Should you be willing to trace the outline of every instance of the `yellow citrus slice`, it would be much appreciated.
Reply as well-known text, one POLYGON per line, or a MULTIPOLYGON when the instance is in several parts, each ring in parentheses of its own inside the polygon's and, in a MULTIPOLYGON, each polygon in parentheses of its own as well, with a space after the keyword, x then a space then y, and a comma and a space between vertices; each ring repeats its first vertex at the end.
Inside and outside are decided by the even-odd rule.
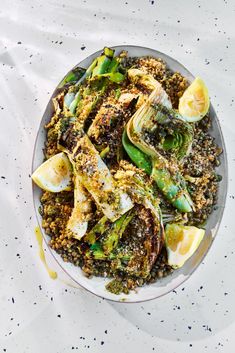
POLYGON ((199 246, 202 239, 206 231, 193 226, 186 226, 179 224, 167 224, 165 231, 165 237, 166 245, 168 256, 168 264, 175 268, 182 267, 186 261, 192 256, 199 246))
POLYGON ((55 155, 47 160, 36 169, 32 176, 33 181, 41 188, 44 190, 52 192, 58 192, 71 189, 72 168, 69 160, 65 153, 61 152, 61 153, 55 155))
POLYGON ((205 84, 201 78, 197 77, 185 91, 179 101, 179 105, 178 109, 180 114, 189 122, 195 122, 201 120, 207 113, 209 109, 210 103, 208 90, 205 84))

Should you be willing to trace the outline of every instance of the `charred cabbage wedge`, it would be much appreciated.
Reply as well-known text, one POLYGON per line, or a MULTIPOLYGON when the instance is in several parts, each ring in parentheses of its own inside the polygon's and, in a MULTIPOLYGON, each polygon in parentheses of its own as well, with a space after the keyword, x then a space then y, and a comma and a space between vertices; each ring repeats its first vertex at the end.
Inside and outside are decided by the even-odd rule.
POLYGON ((112 82, 119 83, 124 79, 124 75, 119 71, 121 58, 114 57, 114 50, 105 47, 103 54, 94 60, 90 66, 76 84, 78 90, 76 94, 69 91, 64 98, 64 117, 58 124, 59 135, 58 144, 59 149, 67 153, 70 160, 73 166, 75 177, 75 187, 74 196, 75 202, 73 211, 68 224, 68 228, 77 238, 81 238, 86 232, 88 224, 90 205, 86 190, 89 192, 107 217, 109 219, 113 221, 134 206, 127 195, 117 188, 113 180, 110 172, 97 151, 83 130, 86 120, 98 101, 108 88, 112 82))
MULTIPOLYGON (((169 101, 165 92, 160 84, 156 80, 152 79, 150 87, 152 89, 154 81, 156 81, 155 87, 149 98, 136 112, 129 121, 123 136, 123 145, 132 161, 139 167, 145 170, 156 182, 160 190, 165 196, 176 208, 182 212, 191 212, 193 209, 193 204, 186 187, 186 183, 179 171, 177 164, 172 160, 169 162, 162 152, 169 151, 178 159, 182 159, 189 152, 193 138, 193 128, 166 106, 170 106, 169 101), (161 131, 162 135, 160 135, 159 130, 161 131)), ((138 70, 136 78, 142 81, 144 76, 140 75, 138 70)), ((145 78, 144 85, 150 81, 145 78)))
POLYGON ((76 130, 73 124, 70 128, 61 131, 60 139, 59 140, 60 148, 66 152, 73 166, 75 176, 78 180, 86 189, 90 193, 97 204, 102 210, 105 216, 113 222, 123 214, 133 207, 130 197, 118 187, 109 170, 101 158, 99 154, 83 130, 76 130))

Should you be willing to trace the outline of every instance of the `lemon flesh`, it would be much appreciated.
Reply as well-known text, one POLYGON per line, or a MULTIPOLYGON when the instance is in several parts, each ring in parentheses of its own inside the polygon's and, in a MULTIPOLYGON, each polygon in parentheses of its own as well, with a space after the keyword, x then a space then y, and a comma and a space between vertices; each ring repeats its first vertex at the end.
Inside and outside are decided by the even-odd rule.
POLYGON ((207 113, 209 109, 210 103, 208 90, 205 84, 201 78, 197 77, 185 91, 179 101, 179 105, 178 109, 180 114, 189 122, 195 122, 201 120, 207 113))
POLYGON ((71 188, 72 168, 69 160, 65 153, 61 152, 61 153, 57 154, 50 158, 38 167, 35 171, 32 176, 33 181, 42 189, 47 191, 54 192, 58 192, 68 190, 72 189, 71 188))
POLYGON ((199 246, 205 234, 205 230, 192 226, 186 226, 178 224, 167 224, 165 231, 165 235, 166 245, 168 256, 168 264, 174 268, 178 268, 182 267, 187 260, 192 256, 199 246))

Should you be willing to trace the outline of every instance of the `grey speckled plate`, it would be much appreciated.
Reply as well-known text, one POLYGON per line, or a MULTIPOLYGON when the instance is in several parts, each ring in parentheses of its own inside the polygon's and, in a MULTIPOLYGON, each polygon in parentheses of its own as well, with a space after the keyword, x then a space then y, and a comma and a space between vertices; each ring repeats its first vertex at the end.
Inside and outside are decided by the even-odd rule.
MULTIPOLYGON (((211 105, 210 108, 210 114, 212 118, 212 127, 210 133, 215 139, 217 144, 222 147, 223 153, 220 158, 221 163, 216 172, 224 177, 219 185, 218 202, 218 206, 209 217, 206 226, 206 234, 198 249, 195 253, 185 264, 181 269, 174 271, 172 275, 162 279, 152 285, 147 285, 132 292, 128 295, 115 295, 108 292, 105 288, 105 284, 110 280, 106 279, 93 277, 91 280, 85 277, 80 268, 68 263, 65 263, 60 256, 49 248, 53 256, 67 274, 77 283, 89 291, 104 298, 115 301, 136 302, 146 301, 152 299, 157 298, 166 294, 180 285, 189 277, 202 261, 211 246, 219 227, 222 217, 225 204, 227 189, 227 162, 224 141, 219 122, 214 109, 211 105)), ((161 58, 165 61, 171 70, 180 72, 184 76, 191 82, 195 78, 184 66, 172 58, 162 53, 152 49, 135 46, 116 46, 114 48, 117 54, 122 50, 127 50, 130 56, 135 56, 139 57, 148 55, 161 58)), ((43 154, 43 150, 46 137, 44 126, 50 119, 53 113, 52 100, 50 99, 42 119, 36 140, 32 166, 33 171, 42 163, 44 158, 43 154)), ((33 185, 33 196, 36 215, 45 241, 48 245, 49 238, 42 229, 41 224, 42 219, 39 212, 41 190, 37 186, 33 185)), ((91 55, 79 63, 76 67, 81 66, 87 68, 95 57, 101 53, 101 50, 91 55)), ((52 96, 52 98, 59 92, 57 87, 52 96)))

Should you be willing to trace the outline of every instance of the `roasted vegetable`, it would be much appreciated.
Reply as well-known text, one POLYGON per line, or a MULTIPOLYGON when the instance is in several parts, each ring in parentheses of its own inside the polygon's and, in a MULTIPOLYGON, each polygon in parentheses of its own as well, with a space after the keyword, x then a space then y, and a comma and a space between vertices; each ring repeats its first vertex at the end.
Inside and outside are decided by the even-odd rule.
POLYGON ((119 218, 123 214, 133 207, 133 204, 130 199, 129 196, 118 187, 109 170, 101 158, 98 152, 95 148, 86 134, 81 129, 77 130, 75 126, 69 120, 67 123, 62 125, 59 140, 60 148, 64 150, 68 155, 74 169, 74 174, 79 181, 88 191, 90 193, 97 204, 102 210, 105 216, 112 221, 114 221, 119 218))
POLYGON ((86 257, 95 258, 96 260, 101 259, 99 260, 109 259, 113 259, 117 256, 113 252, 117 246, 119 240, 122 236, 125 231, 127 226, 130 222, 134 216, 134 212, 131 210, 123 215, 113 223, 109 223, 107 227, 107 218, 103 217, 93 228, 91 232, 90 231, 84 240, 88 241, 91 245, 90 249, 86 251, 86 257))
MULTIPOLYGON (((128 232, 128 226, 125 230, 120 241, 115 242, 115 248, 112 249, 112 252, 105 252, 103 245, 102 240, 98 241, 91 246, 89 250, 86 251, 85 255, 88 260, 110 261, 113 271, 125 273, 127 275, 131 275, 142 278, 146 278, 149 274, 156 259, 159 249, 160 240, 156 234, 155 224, 150 210, 140 206, 138 214, 137 214, 130 220, 126 216, 126 220, 130 222, 130 228, 135 227, 135 229, 138 233, 137 239, 130 238, 128 232)), ((115 239, 117 239, 117 235, 115 235, 115 239)), ((124 218, 122 215, 122 221, 124 218)))
MULTIPOLYGON (((158 125, 168 121, 170 116, 164 112, 168 108, 159 109, 159 104, 161 101, 161 96, 164 96, 162 92, 163 88, 158 86, 152 93, 150 97, 136 112, 129 121, 127 125, 127 131, 128 137, 132 143, 146 155, 146 164, 150 157, 152 164, 152 169, 151 176, 156 182, 159 188, 169 201, 178 209, 183 212, 189 212, 193 210, 193 204, 186 188, 186 184, 177 167, 177 163, 170 162, 161 154, 158 146, 154 146, 150 139, 146 137, 150 133, 156 130, 158 125)), ((183 149, 178 149, 180 157, 188 151, 192 138, 190 137, 187 141, 187 150, 186 152, 185 143, 183 149)), ((135 153, 131 154, 130 147, 127 152, 134 163, 136 159, 135 153)), ((163 150, 164 143, 160 146, 163 150)))
POLYGON ((189 153, 193 138, 193 127, 188 123, 176 112, 171 108, 171 104, 169 98, 159 82, 154 79, 152 75, 146 75, 143 71, 136 69, 128 69, 128 75, 133 81, 141 84, 150 89, 154 90, 155 93, 152 93, 151 97, 146 104, 143 104, 143 110, 140 109, 133 123, 135 129, 139 131, 143 131, 142 134, 148 134, 154 141, 154 148, 163 151, 168 151, 178 159, 180 160, 189 153))
POLYGON ((59 86, 59 88, 61 88, 65 85, 69 83, 69 84, 74 83, 74 84, 80 80, 84 75, 86 71, 85 69, 80 67, 76 67, 76 68, 70 71, 60 83, 59 86))
POLYGON ((134 213, 131 209, 130 211, 121 216, 118 220, 117 219, 111 228, 110 226, 110 228, 102 242, 102 247, 106 255, 110 254, 116 247, 120 238, 121 238, 127 226, 133 217, 134 213))
MULTIPOLYGON (((155 140, 154 143, 155 148, 159 150, 160 153, 165 151, 170 152, 170 156, 180 160, 189 154, 190 152, 194 134, 192 125, 184 121, 184 119, 172 109, 169 109, 159 104, 159 105, 154 106, 156 113, 154 120, 150 122, 149 131, 151 131, 153 139, 155 140), (153 124, 153 126, 150 125, 153 124)), ((144 124, 143 129, 148 129, 144 124)))
POLYGON ((79 89, 76 93, 69 91, 65 97, 65 102, 67 107, 71 113, 77 117, 77 128, 79 125, 83 127, 86 120, 91 112, 95 107, 97 103, 102 97, 108 88, 110 83, 118 83, 122 82, 124 78, 123 74, 119 72, 119 68, 121 59, 117 57, 114 57, 114 50, 105 47, 103 53, 99 57, 94 60, 81 79, 76 84, 79 89))
POLYGON ((147 208, 149 208, 155 217, 156 223, 161 225, 161 212, 159 206, 159 200, 156 189, 154 186, 152 181, 139 169, 132 165, 126 161, 121 161, 119 168, 114 176, 118 183, 130 196, 133 202, 143 205, 147 208))
POLYGON ((98 112, 95 116, 87 132, 92 142, 100 152, 101 158, 105 158, 105 163, 111 168, 120 161, 123 157, 122 134, 124 127, 136 108, 135 109, 137 98, 134 96, 132 96, 128 103, 124 104, 112 96, 107 98, 100 108, 98 112))
POLYGON ((72 213, 70 217, 67 225, 67 229, 71 232, 73 237, 80 240, 83 237, 87 230, 88 226, 88 222, 92 216, 92 201, 90 196, 87 191, 84 187, 80 182, 78 177, 76 176, 75 175, 74 190, 74 207, 72 213))
POLYGON ((105 216, 103 216, 95 225, 86 235, 84 238, 85 241, 90 244, 94 244, 97 240, 111 225, 111 224, 107 217, 105 216))
POLYGON ((122 143, 125 150, 130 158, 134 163, 135 165, 143 170, 149 175, 151 175, 152 169, 152 165, 151 158, 150 158, 143 152, 139 149, 132 143, 130 141, 127 134, 126 129, 125 129, 123 133, 122 139, 122 143))
POLYGON ((153 76, 141 70, 137 69, 129 69, 128 72, 128 77, 133 83, 141 85, 151 91, 155 90, 158 92, 157 97, 158 102, 161 102, 161 104, 168 108, 172 108, 172 105, 170 100, 167 94, 160 84, 157 80, 155 80, 153 76))
POLYGON ((133 202, 140 205, 143 205, 147 212, 150 212, 154 224, 152 230, 152 235, 149 241, 149 245, 152 250, 150 258, 151 258, 151 263, 154 263, 163 243, 164 231, 161 211, 159 205, 159 199, 153 184, 151 180, 149 180, 143 172, 137 168, 126 162, 122 161, 120 164, 120 168, 115 175, 115 179, 118 180, 119 185, 123 187, 130 196, 133 202))
POLYGON ((58 128, 59 130, 58 146, 67 153, 74 167, 76 178, 90 192, 94 199, 101 208, 106 216, 113 221, 118 218, 129 209, 133 207, 131 202, 127 195, 118 190, 113 181, 110 172, 104 163, 96 150, 83 130, 84 121, 88 116, 92 108, 99 96, 109 84, 109 78, 103 77, 95 79, 105 73, 115 73, 118 68, 118 59, 112 60, 114 51, 105 47, 103 55, 96 59, 87 70, 85 75, 86 83, 85 89, 82 84, 76 95, 69 107, 71 113, 74 114, 76 108, 76 117, 65 117, 61 120, 58 128), (78 107, 77 102, 80 102, 78 107))
POLYGON ((97 234, 92 238, 97 240, 85 254, 88 258, 98 260, 114 260, 111 265, 118 271, 122 271, 126 273, 133 274, 144 277, 148 276, 160 250, 163 244, 164 232, 161 213, 159 206, 159 202, 153 182, 147 178, 145 174, 140 170, 127 162, 121 160, 120 168, 116 173, 114 177, 120 187, 124 189, 130 196, 132 200, 136 204, 135 211, 131 210, 117 220, 107 228, 103 226, 103 221, 101 218, 101 228, 98 224, 93 229, 97 229, 103 234, 97 234), (138 233, 140 248, 136 246, 136 240, 129 239, 128 232, 128 225, 130 224, 131 229, 135 228, 138 233))

